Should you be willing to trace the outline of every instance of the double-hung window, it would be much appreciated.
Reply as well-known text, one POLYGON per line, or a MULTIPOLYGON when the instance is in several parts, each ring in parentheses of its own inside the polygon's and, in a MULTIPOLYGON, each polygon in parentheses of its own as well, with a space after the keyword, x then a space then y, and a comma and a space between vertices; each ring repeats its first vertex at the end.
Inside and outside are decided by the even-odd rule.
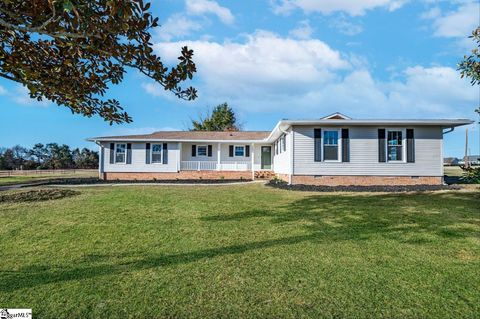
POLYGON ((201 145, 197 146, 197 156, 202 157, 206 157, 207 155, 207 146, 205 145, 201 145))
POLYGON ((245 156, 245 147, 243 146, 235 146, 234 153, 235 157, 241 157, 245 156))
POLYGON ((338 161, 339 159, 339 131, 337 130, 324 130, 323 135, 323 151, 324 161, 338 161))
POLYGON ((163 145, 161 144, 152 144, 151 162, 154 163, 162 163, 162 155, 163 145))
POLYGON ((115 144, 115 163, 126 163, 126 144, 122 143, 119 143, 115 144))
POLYGON ((399 130, 388 130, 387 133, 387 155, 388 161, 403 161, 403 131, 399 130))

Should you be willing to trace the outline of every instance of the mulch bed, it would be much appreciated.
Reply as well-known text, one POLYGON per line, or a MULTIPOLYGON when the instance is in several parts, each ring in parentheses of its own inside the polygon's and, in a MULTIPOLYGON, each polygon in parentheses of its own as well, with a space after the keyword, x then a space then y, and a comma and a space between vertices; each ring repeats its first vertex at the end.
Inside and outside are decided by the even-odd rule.
POLYGON ((318 192, 422 192, 444 190, 458 190, 462 187, 454 185, 416 185, 394 186, 327 186, 305 185, 290 185, 283 181, 272 180, 265 185, 272 187, 287 190, 318 192))
POLYGON ((54 200, 74 196, 75 196, 81 193, 73 190, 63 189, 41 189, 39 190, 33 190, 21 192, 8 193, 4 194, 0 194, 0 203, 7 203, 11 202, 15 203, 22 202, 30 202, 41 201, 54 200))

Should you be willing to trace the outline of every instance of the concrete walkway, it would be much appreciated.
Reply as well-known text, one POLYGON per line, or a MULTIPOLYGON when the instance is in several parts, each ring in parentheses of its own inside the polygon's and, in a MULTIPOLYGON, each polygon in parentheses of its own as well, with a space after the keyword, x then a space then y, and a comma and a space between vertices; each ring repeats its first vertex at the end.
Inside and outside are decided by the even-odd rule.
POLYGON ((218 186, 241 185, 259 183, 265 183, 265 180, 254 180, 256 181, 236 182, 210 183, 116 183, 82 184, 55 184, 41 183, 21 184, 0 186, 0 191, 14 190, 23 188, 40 186, 65 188, 98 187, 125 186, 218 186))

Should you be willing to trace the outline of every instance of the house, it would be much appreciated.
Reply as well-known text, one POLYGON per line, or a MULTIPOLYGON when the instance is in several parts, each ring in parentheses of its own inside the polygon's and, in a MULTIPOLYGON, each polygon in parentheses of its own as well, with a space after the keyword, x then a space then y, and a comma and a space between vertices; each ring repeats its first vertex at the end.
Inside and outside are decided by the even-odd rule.
POLYGON ((454 166, 459 165, 459 159, 455 157, 448 157, 444 158, 444 165, 447 166, 454 166))
POLYGON ((465 163, 465 159, 466 159, 469 164, 475 166, 480 165, 480 155, 470 155, 465 158, 465 157, 458 161, 458 165, 464 165, 465 163))
POLYGON ((100 177, 107 180, 194 179, 253 179, 260 176, 274 175, 292 184, 339 185, 390 185, 443 184, 443 136, 458 126, 469 124, 473 121, 463 119, 423 120, 354 120, 338 112, 320 119, 306 120, 282 120, 270 131, 220 132, 192 131, 171 132, 163 131, 141 135, 99 137, 88 139, 100 145, 100 177))

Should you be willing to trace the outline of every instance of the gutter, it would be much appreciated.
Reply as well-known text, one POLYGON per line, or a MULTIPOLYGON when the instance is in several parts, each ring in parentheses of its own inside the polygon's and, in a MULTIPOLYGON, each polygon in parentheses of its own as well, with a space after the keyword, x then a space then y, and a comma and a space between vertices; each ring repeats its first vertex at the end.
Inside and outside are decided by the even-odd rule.
POLYGON ((266 143, 267 141, 266 139, 258 140, 210 140, 188 139, 161 139, 155 138, 157 139, 143 138, 141 139, 137 138, 133 139, 129 138, 88 138, 87 141, 96 143, 101 142, 115 142, 119 141, 126 142, 151 142, 149 141, 156 142, 177 142, 182 143, 180 142, 196 143, 200 142, 211 143, 230 143, 234 144, 239 143, 266 143))

